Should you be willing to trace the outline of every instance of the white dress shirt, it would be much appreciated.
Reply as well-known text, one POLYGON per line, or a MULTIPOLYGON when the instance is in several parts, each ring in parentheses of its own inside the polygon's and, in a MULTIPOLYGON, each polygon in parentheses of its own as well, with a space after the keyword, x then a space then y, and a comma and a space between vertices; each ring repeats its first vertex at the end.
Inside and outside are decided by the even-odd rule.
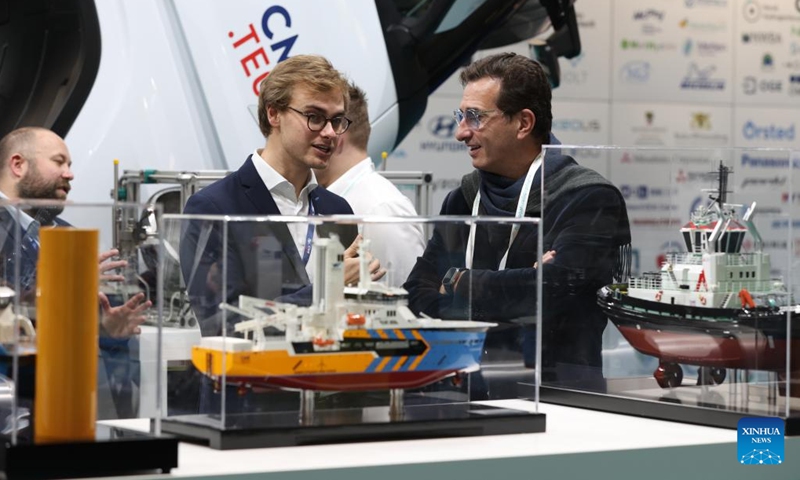
MULTIPOLYGON (((264 160, 260 155, 260 149, 256 149, 253 154, 252 159, 257 172, 272 196, 282 216, 307 216, 309 212, 309 193, 319 185, 312 169, 309 173, 309 179, 301 191, 299 197, 295 192, 295 187, 264 160)), ((308 229, 308 223, 287 223, 287 225, 301 258, 306 245, 308 229)), ((312 270, 314 252, 313 247, 305 268, 310 280, 313 281, 312 270)), ((315 230, 313 238, 317 238, 315 230)))
MULTIPOLYGON (((343 175, 327 187, 329 191, 345 198, 356 215, 399 216, 418 216, 412 202, 395 185, 375 171, 372 160, 368 157, 351 168, 343 175)), ((423 253, 425 246, 422 224, 416 223, 400 224, 396 223, 377 224, 364 224, 362 233, 365 239, 369 239, 372 255, 380 260, 382 267, 387 269, 386 279, 388 286, 401 287, 416 262, 417 257, 423 253)))

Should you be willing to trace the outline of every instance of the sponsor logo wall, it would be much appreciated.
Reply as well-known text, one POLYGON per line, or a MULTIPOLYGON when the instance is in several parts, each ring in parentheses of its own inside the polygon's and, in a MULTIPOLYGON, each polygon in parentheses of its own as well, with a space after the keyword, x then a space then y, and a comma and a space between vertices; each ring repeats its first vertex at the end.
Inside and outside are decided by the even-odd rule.
MULTIPOLYGON (((709 174, 721 160, 734 167, 735 177, 729 185, 741 203, 757 202, 761 218, 800 217, 800 162, 799 152, 793 159, 789 149, 800 149, 800 12, 792 0, 594 0, 575 3, 583 50, 575 59, 560 59, 561 85, 553 91, 553 132, 564 144, 642 146, 642 151, 567 149, 578 161, 603 173, 624 191, 633 227, 649 245, 660 245, 669 239, 680 240, 676 229, 687 221, 690 209, 701 189, 715 186, 709 174), (703 152, 690 150, 668 151, 671 147, 701 147, 703 152)), ((389 160, 390 169, 433 171, 435 180, 434 211, 438 211, 444 197, 473 167, 464 147, 449 134, 456 130, 450 116, 460 101, 462 89, 455 74, 431 98, 424 118, 389 160)), ((761 221, 763 239, 785 255, 787 244, 785 222, 761 221)), ((660 252, 643 247, 640 252, 642 269, 652 269, 660 252)), ((477 53, 477 57, 506 50, 529 56, 528 41, 511 46, 477 53)))

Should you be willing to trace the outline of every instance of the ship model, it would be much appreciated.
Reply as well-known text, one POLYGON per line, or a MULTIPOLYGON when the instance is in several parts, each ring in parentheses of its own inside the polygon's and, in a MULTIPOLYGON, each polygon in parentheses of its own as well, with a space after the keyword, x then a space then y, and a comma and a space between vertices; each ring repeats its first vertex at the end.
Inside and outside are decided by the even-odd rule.
POLYGON ((659 271, 628 279, 628 283, 607 285, 598 291, 598 304, 633 348, 639 352, 660 359, 654 377, 662 389, 681 385, 683 374, 680 364, 699 366, 698 384, 718 384, 724 381, 727 369, 774 371, 783 379, 787 368, 787 341, 791 346, 790 361, 791 379, 800 371, 800 325, 800 306, 796 305, 782 280, 770 277, 771 263, 769 254, 763 251, 763 242, 753 222, 757 203, 750 205, 740 219, 736 211, 744 206, 727 203, 727 179, 730 169, 721 164, 718 171, 718 188, 709 192, 709 202, 693 212, 690 221, 680 229, 687 252, 667 255, 659 271), (742 252, 743 241, 748 234, 753 238, 753 252, 742 252))
POLYGON ((221 308, 244 319, 234 325, 235 335, 223 337, 204 337, 192 352, 192 360, 195 367, 213 380, 246 389, 258 386, 311 391, 354 391, 419 388, 448 377, 458 381, 462 374, 478 370, 487 329, 496 324, 473 321, 445 320, 415 316, 407 305, 407 292, 400 288, 392 288, 370 280, 363 251, 360 255, 360 279, 357 287, 344 287, 343 247, 335 236, 315 240, 314 284, 311 305, 307 307, 244 296, 239 297, 238 307, 223 303, 221 308))

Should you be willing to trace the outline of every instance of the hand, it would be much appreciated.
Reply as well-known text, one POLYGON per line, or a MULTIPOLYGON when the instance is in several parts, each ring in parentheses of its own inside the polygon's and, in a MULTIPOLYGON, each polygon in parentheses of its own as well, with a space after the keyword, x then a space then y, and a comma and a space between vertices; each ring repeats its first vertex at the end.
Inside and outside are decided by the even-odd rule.
MULTIPOLYGON (((358 252, 358 248, 363 238, 360 233, 351 245, 344 251, 344 263, 345 267, 344 274, 344 279, 345 285, 353 285, 358 283, 360 276, 359 270, 360 264, 360 260, 358 252)), ((367 268, 373 281, 377 281, 386 274, 386 270, 381 268, 380 261, 372 257, 371 253, 367 253, 367 268)))
MULTIPOLYGON (((544 264, 551 263, 554 259, 556 254, 556 250, 550 250, 543 254, 542 263, 544 264)), ((538 268, 538 262, 534 262, 533 268, 538 268)))
POLYGON ((101 325, 106 335, 112 338, 125 338, 141 333, 140 325, 147 319, 143 312, 153 305, 150 300, 144 301, 145 297, 143 293, 139 293, 132 297, 123 305, 116 307, 111 307, 108 297, 104 293, 100 292, 99 297, 101 308, 101 325))
POLYGON ((125 260, 106 261, 120 253, 117 249, 112 249, 100 254, 98 258, 99 264, 99 279, 101 282, 106 281, 123 281, 125 280, 124 276, 117 274, 104 274, 108 271, 126 267, 129 263, 125 260))

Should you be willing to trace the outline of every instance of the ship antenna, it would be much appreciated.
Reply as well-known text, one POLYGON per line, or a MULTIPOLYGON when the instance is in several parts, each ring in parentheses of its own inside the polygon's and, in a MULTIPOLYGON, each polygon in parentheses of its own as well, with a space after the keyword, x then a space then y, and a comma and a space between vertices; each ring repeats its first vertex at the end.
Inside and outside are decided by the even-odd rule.
POLYGON ((717 171, 718 179, 717 198, 710 194, 711 199, 718 203, 720 207, 724 206, 727 201, 727 193, 731 193, 727 190, 728 180, 728 175, 732 171, 730 167, 724 165, 722 161, 720 160, 719 170, 717 171))

